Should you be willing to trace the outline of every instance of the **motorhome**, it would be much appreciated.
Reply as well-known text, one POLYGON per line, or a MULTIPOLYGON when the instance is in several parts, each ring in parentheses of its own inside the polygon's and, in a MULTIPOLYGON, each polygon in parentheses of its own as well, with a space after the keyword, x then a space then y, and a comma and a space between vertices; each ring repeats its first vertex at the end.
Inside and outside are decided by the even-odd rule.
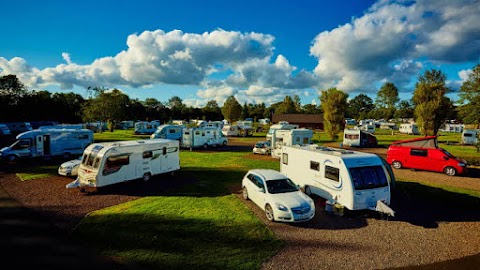
POLYGON ((415 135, 419 135, 420 133, 420 132, 417 125, 414 123, 402 123, 404 124, 400 124, 399 128, 399 132, 404 134, 415 135))
POLYGON ((428 171, 441 172, 451 176, 468 173, 467 164, 465 160, 455 157, 443 148, 438 147, 437 136, 425 136, 425 137, 396 141, 390 145, 387 151, 387 162, 397 169, 406 168, 428 171))
POLYGON ((21 158, 50 157, 57 156, 62 156, 66 159, 76 155, 81 155, 86 147, 93 142, 93 131, 86 129, 35 129, 37 130, 28 131, 17 135, 16 140, 13 144, 0 150, 0 157, 9 161, 14 161, 21 158))
POLYGON ((183 133, 181 141, 181 148, 197 148, 201 147, 206 148, 210 147, 223 146, 227 145, 229 139, 222 133, 221 129, 215 128, 183 128, 183 133))
POLYGON ((150 139, 155 139, 159 138, 168 139, 179 140, 182 138, 184 126, 174 125, 165 124, 159 126, 154 133, 151 134, 150 139))
POLYGON ((224 125, 225 124, 221 121, 210 121, 206 123, 204 127, 209 128, 217 128, 222 129, 224 125))
POLYGON ((476 129, 464 129, 462 133, 462 144, 467 145, 475 145, 478 143, 479 139, 478 139, 480 132, 480 130, 476 129))
POLYGON ((176 171, 180 169, 179 150, 179 144, 178 140, 157 139, 152 140, 117 141, 115 142, 95 143, 88 146, 83 153, 82 161, 78 169, 78 176, 76 180, 66 185, 66 188, 98 188, 118 183, 139 179, 146 181, 150 180, 152 176, 176 171))
POLYGON ((158 122, 152 122, 142 121, 138 121, 140 122, 136 122, 134 126, 134 133, 137 134, 149 134, 149 135, 155 132, 157 129, 159 125, 158 122))
POLYGON ((282 130, 275 130, 272 137, 271 146, 271 156, 275 158, 280 158, 282 153, 282 146, 287 145, 302 145, 311 144, 313 136, 313 131, 309 129, 301 128, 300 129, 282 130))
POLYGON ((389 174, 388 170, 379 156, 374 154, 335 148, 320 146, 313 144, 302 146, 283 146, 282 155, 280 162, 280 171, 287 176, 304 190, 306 194, 310 195, 314 194, 330 202, 342 205, 349 210, 363 210, 367 209, 382 212, 389 208, 391 196, 390 183, 394 182, 394 176, 389 174))
POLYGON ((376 137, 371 133, 358 129, 346 129, 344 130, 343 141, 343 145, 345 146, 360 147, 374 147, 378 146, 378 141, 376 137))
POLYGON ((273 134, 274 131, 277 130, 285 130, 298 129, 299 127, 299 125, 295 124, 290 124, 287 122, 286 122, 283 121, 276 124, 271 125, 267 134, 266 135, 266 139, 267 141, 271 141, 273 134))

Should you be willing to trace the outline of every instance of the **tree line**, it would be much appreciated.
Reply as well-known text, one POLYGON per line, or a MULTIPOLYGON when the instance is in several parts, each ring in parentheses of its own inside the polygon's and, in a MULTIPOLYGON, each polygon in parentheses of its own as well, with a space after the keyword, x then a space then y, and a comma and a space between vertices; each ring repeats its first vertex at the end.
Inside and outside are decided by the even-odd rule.
POLYGON ((125 120, 159 120, 163 123, 176 119, 185 120, 200 119, 216 121, 226 119, 231 122, 248 118, 256 119, 271 118, 274 113, 281 114, 297 113, 310 114, 323 114, 325 131, 335 140, 339 131, 343 129, 345 118, 368 119, 414 118, 423 135, 435 135, 446 119, 459 119, 468 124, 480 125, 480 64, 474 67, 468 78, 462 85, 459 91, 459 107, 445 95, 452 91, 446 84, 446 74, 439 70, 431 69, 418 77, 412 100, 400 100, 397 87, 392 82, 386 82, 377 93, 375 101, 363 93, 350 99, 348 94, 338 89, 333 88, 321 91, 320 105, 308 104, 302 106, 299 95, 287 96, 281 101, 267 107, 265 103, 241 105, 234 96, 229 96, 221 107, 215 100, 208 101, 204 107, 200 108, 185 105, 179 96, 171 97, 168 101, 162 102, 154 98, 148 98, 143 101, 131 98, 120 90, 97 87, 86 88, 88 99, 76 93, 51 93, 45 90, 28 90, 22 82, 13 74, 0 77, 0 122, 21 121, 56 121, 62 123, 75 123, 97 121, 108 122, 112 130, 116 123, 125 120))

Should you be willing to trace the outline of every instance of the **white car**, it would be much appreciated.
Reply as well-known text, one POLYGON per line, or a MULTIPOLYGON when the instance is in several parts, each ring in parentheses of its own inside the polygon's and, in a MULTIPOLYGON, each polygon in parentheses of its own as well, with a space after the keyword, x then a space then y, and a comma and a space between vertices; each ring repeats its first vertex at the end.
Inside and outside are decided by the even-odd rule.
POLYGON ((253 169, 248 171, 242 180, 242 188, 243 198, 247 200, 249 199, 265 211, 266 218, 270 221, 299 222, 303 222, 311 220, 315 214, 315 206, 314 201, 300 190, 298 186, 293 183, 289 178, 277 171, 270 169, 253 169))
POLYGON ((271 145, 270 141, 259 141, 257 142, 256 142, 254 147, 252 151, 254 153, 252 154, 257 154, 270 155, 271 151, 271 145))
POLYGON ((58 169, 58 173, 59 175, 68 176, 77 176, 78 174, 78 168, 81 162, 82 156, 79 157, 79 158, 62 163, 58 169))

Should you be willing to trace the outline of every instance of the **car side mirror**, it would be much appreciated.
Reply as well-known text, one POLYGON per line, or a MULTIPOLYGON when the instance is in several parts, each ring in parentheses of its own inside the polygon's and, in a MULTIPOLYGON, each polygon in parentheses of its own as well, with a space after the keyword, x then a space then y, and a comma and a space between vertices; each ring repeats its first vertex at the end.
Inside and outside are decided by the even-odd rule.
POLYGON ((265 193, 265 188, 263 187, 259 187, 258 191, 262 193, 265 193))

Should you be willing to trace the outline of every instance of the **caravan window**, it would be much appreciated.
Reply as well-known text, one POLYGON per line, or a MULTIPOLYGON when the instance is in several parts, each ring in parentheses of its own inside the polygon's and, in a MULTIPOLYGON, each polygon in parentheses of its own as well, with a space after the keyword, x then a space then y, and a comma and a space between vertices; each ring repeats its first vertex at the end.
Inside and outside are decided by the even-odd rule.
POLYGON ((381 166, 369 166, 365 167, 351 168, 349 170, 351 175, 355 190, 371 189, 375 188, 384 187, 388 186, 387 178, 385 172, 381 166))
POLYGON ((339 181, 339 169, 337 168, 326 165, 325 168, 325 177, 334 181, 339 181))
POLYGON ((320 165, 319 163, 314 161, 310 161, 310 168, 313 170, 320 171, 320 165))
POLYGON ((283 164, 288 165, 288 154, 284 153, 283 154, 282 160, 283 164))
POLYGON ((122 166, 130 164, 129 163, 129 155, 127 154, 123 154, 121 155, 108 157, 104 164, 103 175, 107 175, 113 173, 114 173, 121 169, 122 166))
POLYGON ((146 151, 144 152, 143 153, 143 158, 145 159, 147 158, 151 158, 153 156, 153 152, 151 151, 146 151))

